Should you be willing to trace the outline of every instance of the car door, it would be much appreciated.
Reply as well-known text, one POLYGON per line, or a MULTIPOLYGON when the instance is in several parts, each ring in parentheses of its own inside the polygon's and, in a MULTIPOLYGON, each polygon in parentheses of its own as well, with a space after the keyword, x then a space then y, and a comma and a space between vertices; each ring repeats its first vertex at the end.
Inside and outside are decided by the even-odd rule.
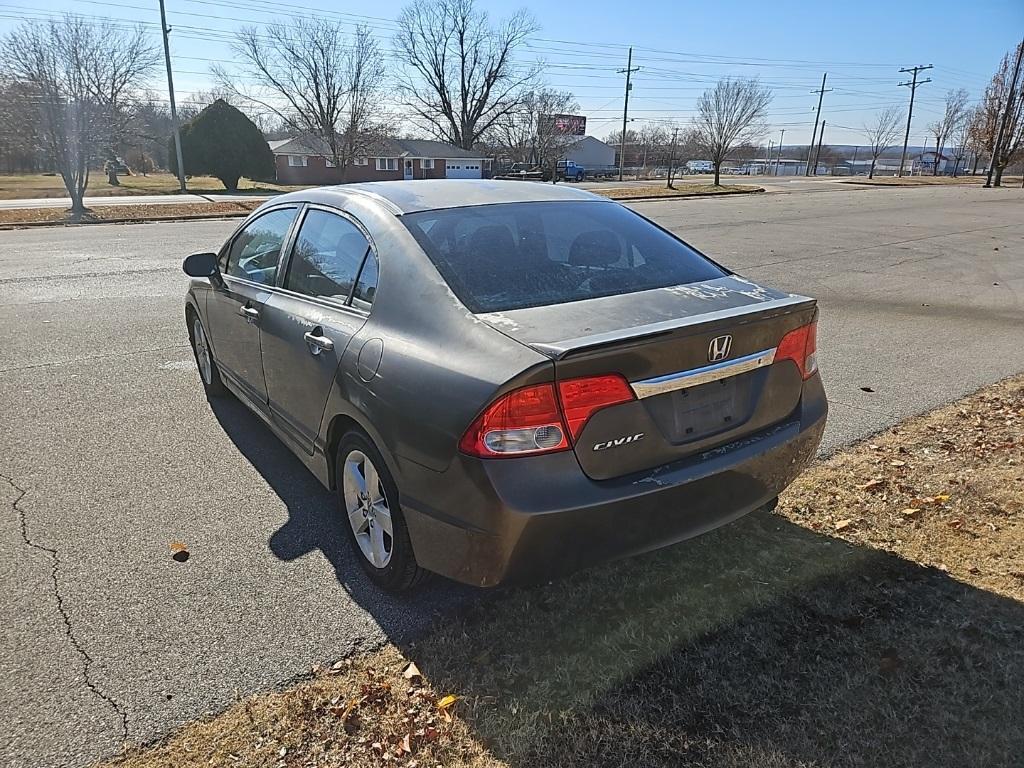
POLYGON ((221 254, 220 268, 222 280, 214 286, 207 303, 208 324, 218 365, 249 398, 258 403, 267 403, 267 390, 261 357, 260 327, 263 308, 277 281, 281 252, 288 239, 298 208, 293 205, 273 209, 250 221, 238 231, 221 254))
POLYGON ((320 426, 325 405, 346 346, 366 320, 376 287, 377 257, 365 232, 353 219, 337 210, 310 205, 304 212, 277 292, 266 301, 261 318, 261 344, 271 413, 276 423, 311 455, 320 426))

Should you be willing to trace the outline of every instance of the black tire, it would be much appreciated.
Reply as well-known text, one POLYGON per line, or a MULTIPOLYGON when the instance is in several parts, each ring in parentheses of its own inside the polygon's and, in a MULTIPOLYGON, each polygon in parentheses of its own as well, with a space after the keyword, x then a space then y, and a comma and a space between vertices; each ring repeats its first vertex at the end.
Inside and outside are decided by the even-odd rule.
POLYGON ((188 333, 194 356, 207 399, 226 397, 229 393, 223 382, 209 346, 208 338, 201 320, 195 312, 190 310, 187 314, 188 333), (202 345, 197 344, 197 334, 202 336, 202 345), (204 348, 208 367, 204 366, 203 357, 204 348))
MULTIPOLYGON (((428 574, 417 563, 402 510, 398 489, 380 453, 363 432, 354 430, 342 435, 335 458, 335 473, 339 513, 354 554, 364 571, 373 583, 385 591, 396 593, 409 590, 421 583, 428 574), (350 521, 349 504, 346 498, 346 463, 352 456, 354 464, 359 465, 359 455, 371 462, 378 477, 385 507, 389 511, 391 528, 390 541, 391 546, 386 563, 381 568, 373 562, 363 548, 368 543, 366 539, 360 545, 355 528, 350 521)), ((370 537, 368 531, 358 535, 370 537)))

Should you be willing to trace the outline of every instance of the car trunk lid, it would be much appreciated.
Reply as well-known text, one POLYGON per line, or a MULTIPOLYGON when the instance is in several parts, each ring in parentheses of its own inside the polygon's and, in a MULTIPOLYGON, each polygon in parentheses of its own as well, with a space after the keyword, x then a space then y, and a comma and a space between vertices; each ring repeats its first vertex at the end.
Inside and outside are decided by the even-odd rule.
POLYGON ((558 381, 617 373, 629 381, 637 399, 601 409, 592 415, 574 441, 574 449, 584 472, 594 479, 606 479, 656 467, 749 436, 785 419, 799 403, 803 380, 798 366, 790 360, 774 364, 775 351, 785 334, 811 322, 816 314, 815 300, 768 289, 733 275, 700 283, 549 306, 477 315, 491 326, 554 359, 558 381))

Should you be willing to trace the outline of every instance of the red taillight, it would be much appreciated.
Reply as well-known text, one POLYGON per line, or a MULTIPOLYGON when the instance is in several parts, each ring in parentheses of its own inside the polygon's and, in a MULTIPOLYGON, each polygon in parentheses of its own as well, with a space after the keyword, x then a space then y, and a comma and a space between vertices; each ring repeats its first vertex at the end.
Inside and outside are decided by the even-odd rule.
POLYGON ((793 360, 799 369, 802 377, 805 381, 817 371, 816 348, 816 321, 794 330, 786 334, 778 345, 774 359, 774 363, 784 360, 793 360))
POLYGON ((599 376, 571 379, 559 382, 556 396, 555 385, 548 383, 524 387, 510 392, 496 400, 475 420, 460 440, 459 447, 462 452, 478 457, 493 458, 553 452, 568 449, 572 440, 578 437, 589 418, 600 409, 635 399, 627 380, 617 374, 599 376))
POLYGON ((571 437, 575 441, 592 415, 600 409, 633 400, 635 395, 628 383, 620 374, 610 374, 601 376, 570 379, 559 382, 558 386, 561 405, 571 437))
POLYGON ((473 423, 462 437, 459 448, 463 452, 478 457, 496 457, 566 450, 569 445, 563 420, 557 404, 554 385, 548 383, 524 387, 508 393, 491 404, 473 423))

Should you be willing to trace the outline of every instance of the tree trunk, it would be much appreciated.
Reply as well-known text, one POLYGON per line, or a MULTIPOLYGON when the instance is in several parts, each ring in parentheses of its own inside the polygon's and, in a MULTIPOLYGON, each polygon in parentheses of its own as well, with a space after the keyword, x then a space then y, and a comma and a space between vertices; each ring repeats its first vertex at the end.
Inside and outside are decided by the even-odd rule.
POLYGON ((869 177, 868 175, 869 180, 873 179, 873 175, 877 158, 873 158, 872 161, 869 172, 869 177))
POLYGON ((238 184, 239 176, 235 175, 236 176, 224 176, 218 177, 228 192, 236 192, 238 188, 238 184))
POLYGON ((720 162, 714 162, 714 186, 720 186, 720 162))
POLYGON ((976 175, 979 162, 980 158, 979 154, 975 151, 973 164, 971 174, 972 176, 976 175))
POLYGON ((113 186, 119 186, 119 182, 116 167, 112 165, 108 168, 107 175, 108 179, 108 183, 113 186))
POLYGON ((1004 166, 1000 165, 996 165, 993 181, 993 187, 1000 187, 1004 168, 1004 166))

